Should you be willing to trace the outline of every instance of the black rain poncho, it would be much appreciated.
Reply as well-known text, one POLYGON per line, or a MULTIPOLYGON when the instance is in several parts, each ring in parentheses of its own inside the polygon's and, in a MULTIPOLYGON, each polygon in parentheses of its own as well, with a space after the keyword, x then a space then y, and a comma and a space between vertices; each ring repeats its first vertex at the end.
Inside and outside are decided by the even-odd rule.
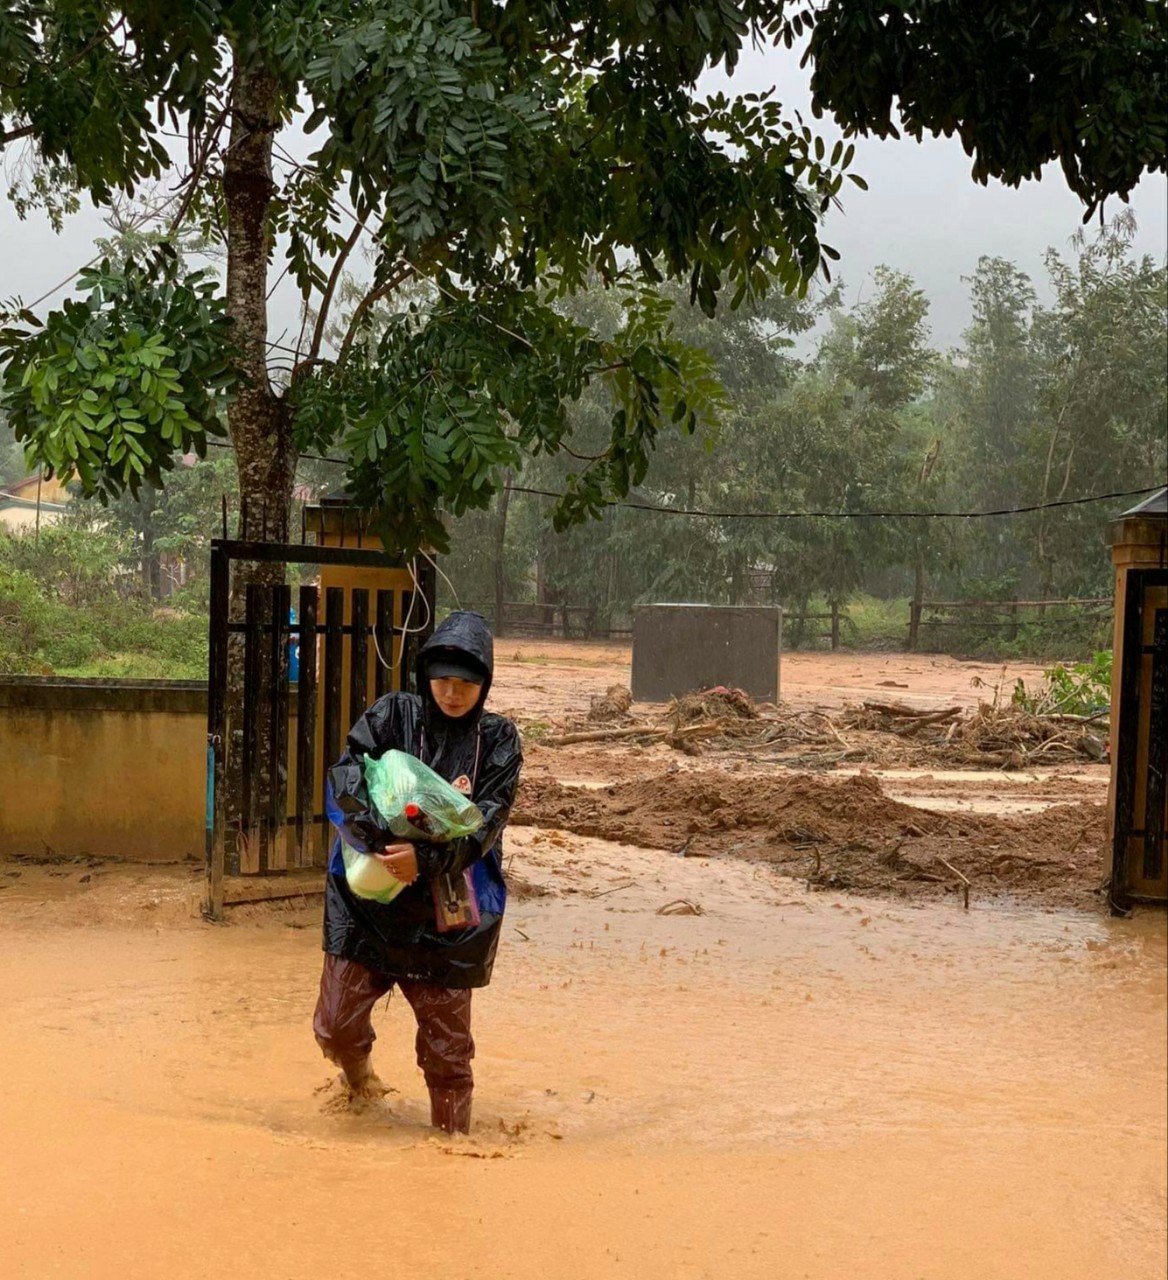
POLYGON ((384 975, 440 987, 473 988, 489 984, 506 902, 501 856, 501 834, 515 798, 522 760, 518 731, 508 719, 482 711, 493 677, 493 639, 484 619, 476 613, 461 611, 450 615, 423 646, 416 660, 419 694, 395 693, 378 700, 352 727, 344 754, 329 774, 329 815, 348 844, 365 853, 395 841, 370 805, 362 774, 361 760, 395 748, 418 756, 450 782, 465 774, 474 779, 472 798, 484 815, 484 825, 473 834, 445 844, 417 843, 419 878, 387 905, 355 897, 347 886, 339 840, 335 843, 326 881, 323 951, 352 960, 384 975), (431 697, 426 672, 429 662, 454 650, 486 676, 474 711, 455 721, 443 715, 431 697), (438 933, 429 877, 470 869, 481 917, 478 926, 438 933))

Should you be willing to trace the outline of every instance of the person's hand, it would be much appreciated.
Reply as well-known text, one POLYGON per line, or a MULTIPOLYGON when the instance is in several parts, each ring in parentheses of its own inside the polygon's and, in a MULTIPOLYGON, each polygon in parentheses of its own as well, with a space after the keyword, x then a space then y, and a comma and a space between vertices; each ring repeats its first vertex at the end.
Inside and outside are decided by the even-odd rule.
POLYGON ((412 884, 417 878, 419 873, 415 846, 409 842, 400 842, 386 846, 383 852, 374 855, 398 881, 407 885, 412 884))

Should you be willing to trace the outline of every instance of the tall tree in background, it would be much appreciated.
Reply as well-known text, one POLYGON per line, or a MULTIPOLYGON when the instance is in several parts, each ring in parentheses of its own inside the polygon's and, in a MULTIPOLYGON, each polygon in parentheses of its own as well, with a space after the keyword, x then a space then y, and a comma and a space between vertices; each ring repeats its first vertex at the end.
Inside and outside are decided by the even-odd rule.
MULTIPOLYGON (((1035 342, 1043 362, 1039 401, 1041 429, 1034 432, 1029 472, 1041 471, 1040 501, 1059 500, 1082 492, 1120 490, 1161 482, 1168 471, 1168 399, 1165 395, 1165 364, 1168 359, 1168 270, 1148 257, 1134 258, 1129 250, 1136 226, 1129 216, 1120 215, 1094 238, 1078 237, 1078 262, 1068 263, 1052 249, 1045 258, 1055 302, 1035 318, 1035 342)), ((1030 517, 1043 599, 1064 592, 1098 591, 1097 529, 1089 514, 1072 508, 1053 522, 1050 511, 1040 511, 1030 517)))
POLYGON ((554 518, 563 526, 639 483, 663 425, 697 426, 684 348, 639 307, 645 282, 674 277, 710 313, 726 280, 736 302, 763 296, 769 283, 797 291, 823 265, 816 220, 838 191, 852 152, 841 144, 832 154, 769 95, 697 97, 694 85, 709 66, 732 67, 745 40, 807 43, 815 102, 853 132, 895 133, 893 102, 905 132, 960 132, 978 177, 1020 182, 1054 159, 1089 208, 1164 164, 1164 9, 1127 0, 1087 14, 1053 0, 998 6, 993 24, 957 0, 805 5, 768 0, 509 0, 219 3, 16 0, 0 9, 0 145, 32 145, 45 191, 64 176, 101 201, 165 171, 180 179, 169 226, 194 221, 226 244, 226 281, 181 278, 168 255, 105 264, 83 280, 83 299, 43 318, 26 315, 3 338, 4 392, 13 426, 34 456, 108 495, 161 479, 176 450, 200 446, 225 405, 245 499, 268 507, 270 535, 286 533, 295 456, 305 446, 345 448, 357 498, 384 511, 387 534, 408 547, 445 538, 437 513, 484 506, 522 456, 561 449, 570 436, 565 406, 599 380, 610 403, 606 439, 572 475, 554 518), (287 384, 274 377, 268 313, 272 258, 278 245, 315 318, 292 348, 287 384), (337 279, 363 236, 377 247, 371 288, 337 347, 325 342, 337 279), (623 325, 607 337, 570 321, 551 304, 595 275, 623 293, 623 325), (408 280, 428 280, 442 301, 422 312, 405 308, 376 343, 358 340, 371 307, 408 280), (306 162, 284 148, 298 109, 322 143, 306 162), (160 121, 187 138, 186 168, 172 162, 160 121))
MULTIPOLYGON (((901 506, 909 489, 905 476, 920 466, 903 441, 903 414, 923 394, 935 356, 928 344, 927 300, 907 275, 880 267, 875 274, 875 296, 844 313, 836 312, 811 370, 769 408, 769 440, 762 459, 786 509, 862 514, 901 506)), ((779 598, 804 607, 812 594, 822 593, 830 604, 842 605, 875 565, 903 558, 899 529, 883 520, 817 518, 775 532, 774 585, 779 598)))
MULTIPOLYGON (((1036 425, 1039 361, 1031 336, 1032 315, 1037 300, 1031 279, 1008 260, 983 256, 969 281, 973 314, 957 363, 948 368, 947 400, 954 418, 952 429, 962 440, 955 479, 964 506, 975 509, 1006 509, 1032 501, 1033 489, 1024 463, 1036 425)), ((1000 525, 981 522, 965 531, 969 562, 977 564, 983 581, 980 590, 989 595, 1018 589, 1027 570, 1030 554, 1018 540, 1003 539, 1000 525)))
MULTIPOLYGON (((1032 282, 1009 261, 983 258, 971 282, 974 317, 957 360, 946 366, 940 379, 938 413, 945 422, 952 464, 952 504, 998 510, 1044 503, 1091 492, 1122 491, 1163 482, 1168 424, 1165 395, 1168 352, 1168 274, 1164 265, 1130 254, 1134 223, 1123 215, 1095 236, 1079 238, 1077 260, 1069 263, 1053 250, 1045 258, 1055 304, 1040 308, 1032 282)), ((1011 531, 1000 521, 972 522, 959 531, 960 561, 969 568, 965 588, 973 593, 1005 598, 1015 595, 1097 594, 1106 589, 1106 567, 1099 555, 1099 514, 1084 507, 1029 513, 1011 531)))

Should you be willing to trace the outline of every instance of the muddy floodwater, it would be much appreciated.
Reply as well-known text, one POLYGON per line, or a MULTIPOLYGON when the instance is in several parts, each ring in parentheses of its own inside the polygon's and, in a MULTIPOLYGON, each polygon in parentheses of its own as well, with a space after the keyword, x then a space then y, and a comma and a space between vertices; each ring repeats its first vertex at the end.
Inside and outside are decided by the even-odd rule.
POLYGON ((395 1090, 384 1105, 357 1115, 342 1111, 308 1027, 319 963, 316 906, 257 911, 220 928, 190 918, 191 873, 108 871, 80 888, 32 867, 4 894, 0 938, 0 1135, 0 1276, 38 1278, 399 1276, 694 1280, 867 1277, 950 1280, 1152 1280, 1165 1274, 1165 918, 1151 914, 1124 921, 1055 912, 869 902, 815 892, 750 863, 686 859, 525 828, 509 844, 531 894, 513 906, 493 985, 476 997, 476 1132, 467 1140, 435 1136, 425 1126, 425 1091, 412 1059, 410 1014, 396 999, 377 1012, 379 1073, 395 1090), (657 914, 682 899, 702 914, 657 914))
MULTIPOLYGON (((925 899, 812 890, 790 868, 713 850, 714 857, 612 841, 538 821, 510 830, 505 853, 514 891, 492 986, 475 996, 476 1128, 468 1139, 434 1134, 412 1049, 413 1019, 399 998, 378 1007, 376 1065, 392 1093, 359 1114, 346 1109, 309 1029, 320 963, 320 899, 236 909, 222 927, 199 920, 197 868, 26 862, 0 864, 0 1270, 2 1280, 181 1280, 227 1276, 250 1280, 470 1280, 1162 1280, 1168 1265, 1168 938, 1162 910, 1112 920, 1087 877, 1071 911, 1049 896, 1014 901, 977 882, 968 911, 955 893, 925 899)), ((1041 777, 888 770, 883 786, 920 812, 1036 810, 1103 799, 1106 771, 1095 765, 1041 777)), ((552 653, 508 658, 504 642, 497 705, 568 710, 625 673, 621 651, 583 647, 557 671, 552 653)), ((840 657, 835 666, 792 665, 792 697, 921 678, 905 697, 948 698, 964 672, 949 660, 840 657)), ((547 747, 530 752, 533 778, 578 783, 658 777, 668 752, 588 749, 560 758, 547 747)))

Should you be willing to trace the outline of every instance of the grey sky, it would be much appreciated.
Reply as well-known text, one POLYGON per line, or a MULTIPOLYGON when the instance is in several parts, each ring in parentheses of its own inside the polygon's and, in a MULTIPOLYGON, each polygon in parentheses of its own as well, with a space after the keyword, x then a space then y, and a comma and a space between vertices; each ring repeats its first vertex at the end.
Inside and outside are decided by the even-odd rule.
MULTIPOLYGON (((845 284, 848 303, 863 295, 874 267, 883 263, 912 275, 931 301, 933 343, 942 348, 957 344, 969 317, 968 292, 960 277, 971 274, 981 254, 1009 257, 1032 277, 1042 299, 1048 296, 1041 258, 1048 246, 1067 253, 1069 240, 1081 223, 1082 209, 1055 167, 1048 167, 1043 179, 1015 190, 996 184, 980 187, 969 176, 970 162, 955 139, 884 142, 859 139, 852 168, 870 183, 867 193, 845 183, 843 211, 830 214, 823 238, 842 253, 836 272, 845 284)), ((7 202, 0 199, 0 300, 18 295, 28 302, 47 291, 92 255, 93 238, 106 232, 98 213, 88 206, 70 220, 59 237, 42 216, 20 223, 7 202)), ((797 56, 782 50, 748 51, 730 84, 720 73, 706 77, 702 87, 710 91, 726 86, 737 92, 766 89, 779 82, 781 98, 792 107, 807 111, 808 97, 805 74, 798 70, 797 56)), ((1136 249, 1162 260, 1168 247, 1168 189, 1161 174, 1144 178, 1132 197, 1139 227, 1136 249)), ((285 281, 274 298, 272 338, 286 328, 295 335, 298 311, 294 292, 285 281)), ((817 131, 833 137, 830 121, 810 122, 817 131)), ((51 300, 56 304, 67 294, 64 290, 51 300)), ((298 153, 303 148, 285 139, 298 153)), ((1122 206, 1115 200, 1109 213, 1122 206)))

